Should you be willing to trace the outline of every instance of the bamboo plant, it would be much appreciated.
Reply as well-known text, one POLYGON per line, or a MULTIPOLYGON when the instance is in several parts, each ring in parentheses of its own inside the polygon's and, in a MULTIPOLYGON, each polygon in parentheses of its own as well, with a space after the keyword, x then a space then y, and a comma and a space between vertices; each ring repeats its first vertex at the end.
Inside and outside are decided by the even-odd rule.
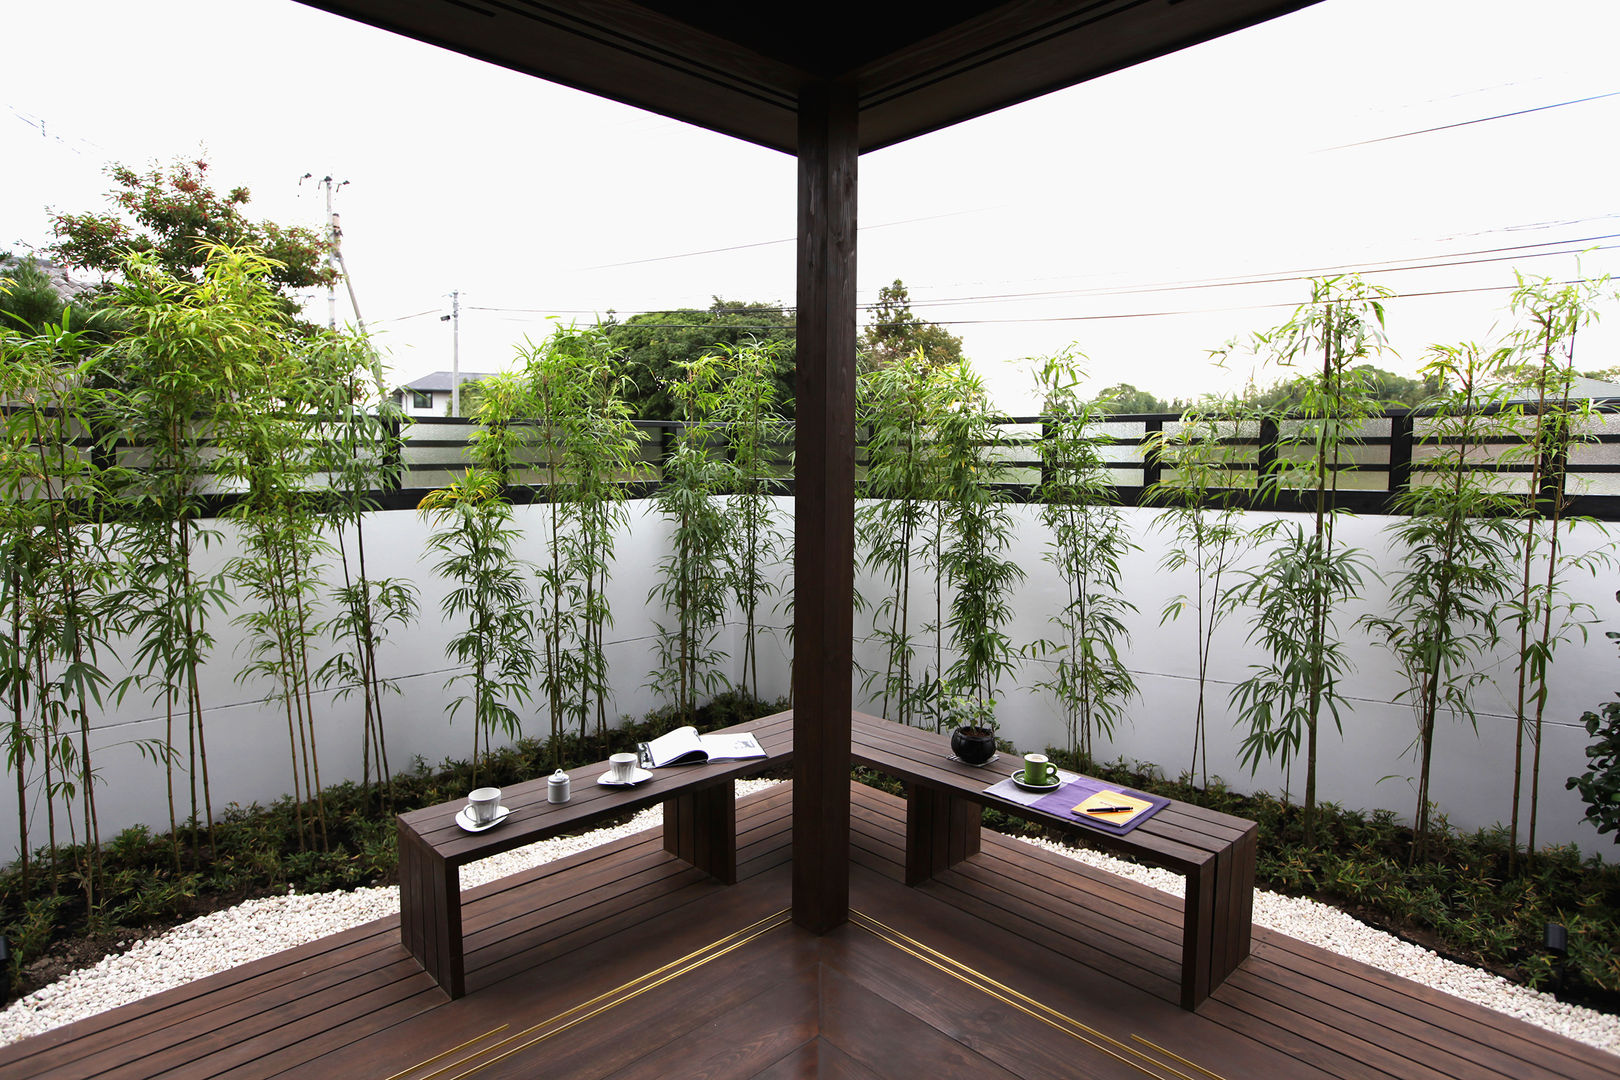
POLYGON ((1255 609, 1248 640, 1260 646, 1267 659, 1232 690, 1231 699, 1247 729, 1239 754, 1252 771, 1265 759, 1277 757, 1286 771, 1303 755, 1305 793, 1303 827, 1307 842, 1314 834, 1320 729, 1326 718, 1342 731, 1339 680, 1353 669, 1348 647, 1337 629, 1342 607, 1357 594, 1370 565, 1364 552, 1338 542, 1337 527, 1342 512, 1337 499, 1341 473, 1354 468, 1353 451, 1363 425, 1379 409, 1374 389, 1362 365, 1382 348, 1385 290, 1351 277, 1312 280, 1312 297, 1285 325, 1256 339, 1258 347, 1286 370, 1313 362, 1316 370, 1295 376, 1301 405, 1273 420, 1279 432, 1276 461, 1261 478, 1262 493, 1276 499, 1284 493, 1298 494, 1307 509, 1304 523, 1278 518, 1255 531, 1259 542, 1267 544, 1263 565, 1247 574, 1230 599, 1255 609))
POLYGON ((1402 562, 1394 578, 1390 614, 1365 618, 1397 660, 1409 683, 1400 695, 1411 703, 1418 726, 1413 746, 1419 763, 1411 859, 1423 859, 1430 831, 1430 785, 1438 722, 1441 711, 1476 724, 1472 692, 1489 678, 1483 662, 1499 634, 1498 612, 1507 596, 1514 529, 1511 515, 1516 499, 1476 466, 1505 431, 1499 407, 1508 390, 1506 349, 1485 350, 1472 343, 1454 346, 1435 346, 1423 373, 1451 389, 1425 409, 1422 469, 1396 498, 1398 516, 1389 528, 1402 550, 1402 562))
POLYGON ((738 344, 719 343, 713 351, 725 389, 719 399, 716 419, 724 433, 736 486, 725 498, 727 513, 734 526, 728 560, 732 594, 743 622, 743 639, 737 688, 753 701, 760 698, 758 664, 759 608, 782 588, 767 573, 767 569, 791 553, 788 534, 773 515, 773 498, 783 490, 783 471, 777 448, 791 441, 791 429, 778 398, 778 371, 786 342, 764 342, 751 337, 738 344))
POLYGON ((399 691, 397 681, 383 675, 378 651, 390 635, 411 625, 418 615, 418 589, 407 577, 373 577, 369 571, 366 532, 367 515, 377 507, 374 493, 395 485, 390 469, 400 443, 404 414, 378 383, 361 378, 373 361, 372 347, 362 338, 333 334, 311 342, 317 364, 315 387, 320 396, 316 406, 315 467, 325 479, 320 509, 341 578, 331 589, 332 614, 316 628, 335 647, 316 673, 316 684, 331 691, 337 700, 358 695, 362 711, 362 787, 369 787, 375 769, 378 791, 388 800, 392 787, 385 724, 385 697, 399 691))
POLYGON ((453 583, 441 606, 449 622, 460 627, 447 642, 446 655, 461 667, 445 685, 468 687, 450 705, 450 717, 470 703, 473 723, 472 759, 474 783, 497 734, 513 739, 521 733, 521 718, 516 709, 530 700, 539 659, 534 642, 539 629, 528 579, 532 569, 516 554, 523 535, 516 526, 504 483, 523 438, 512 425, 527 392, 515 375, 488 379, 477 412, 478 430, 473 449, 479 464, 458 480, 425 496, 418 508, 438 529, 428 538, 428 551, 441 557, 433 569, 453 583))
POLYGON ((1015 527, 1000 486, 1007 469, 1001 454, 1008 442, 990 411, 984 385, 965 360, 944 372, 949 402, 937 422, 937 449, 943 464, 939 489, 940 542, 936 597, 950 592, 949 609, 942 622, 954 658, 938 678, 944 697, 967 699, 985 720, 975 724, 995 730, 992 709, 999 680, 1014 669, 1017 651, 1005 628, 1013 615, 1008 594, 1026 575, 1009 553, 1015 527))
POLYGON ((1530 750, 1527 849, 1533 859, 1538 825, 1542 742, 1551 663, 1558 646, 1578 630, 1584 637, 1586 624, 1595 616, 1591 605, 1570 599, 1565 584, 1573 572, 1591 572, 1613 561, 1607 547, 1574 556, 1564 546, 1570 524, 1577 519, 1593 529, 1602 529, 1594 520, 1570 518, 1565 468, 1572 447, 1590 428, 1590 401, 1572 401, 1576 339, 1579 331, 1595 322, 1610 285, 1608 276, 1557 284, 1546 278, 1527 278, 1516 271, 1517 284, 1509 306, 1521 321, 1509 344, 1521 369, 1520 386, 1536 396, 1521 454, 1529 465, 1528 492, 1530 511, 1524 515, 1522 542, 1519 546, 1519 589, 1511 610, 1517 637, 1515 710, 1516 725, 1510 822, 1510 870, 1516 868, 1523 807, 1526 741, 1530 750))
POLYGON ((526 346, 522 353, 530 399, 543 449, 542 476, 550 543, 548 560, 537 570, 539 616, 544 629, 540 682, 550 710, 553 745, 559 754, 565 722, 574 721, 582 738, 593 719, 599 736, 606 731, 610 687, 603 632, 613 621, 606 588, 613 560, 615 531, 626 523, 623 482, 631 476, 639 460, 640 435, 629 418, 621 391, 623 380, 606 337, 600 330, 559 327, 542 346, 526 346))
POLYGON ((1052 677, 1036 684, 1054 693, 1063 713, 1070 751, 1091 760, 1095 734, 1111 735, 1128 702, 1138 694, 1135 680, 1119 651, 1131 639, 1124 618, 1138 609, 1125 596, 1122 560, 1137 547, 1130 539, 1101 447, 1108 441, 1097 431, 1107 418, 1105 404, 1083 400, 1079 389, 1084 377, 1077 355, 1068 351, 1045 359, 1036 370, 1036 385, 1043 398, 1043 430, 1039 447, 1043 478, 1034 493, 1050 537, 1043 557, 1061 581, 1061 607, 1050 619, 1057 636, 1037 640, 1027 650, 1036 657, 1056 657, 1052 677))
POLYGON ((6 606, 14 619, 3 676, 13 720, 5 729, 8 759, 17 771, 22 847, 27 847, 26 766, 38 762, 38 784, 46 810, 52 892, 59 888, 57 807, 60 803, 77 863, 73 873, 89 910, 97 912, 101 882, 99 820, 95 793, 97 774, 91 742, 92 716, 99 712, 109 680, 99 657, 112 631, 106 602, 116 571, 102 513, 106 492, 104 471, 89 443, 101 396, 91 385, 92 355, 85 331, 69 329, 70 316, 28 333, 0 332, 0 396, 13 405, 5 414, 4 524, 7 528, 6 606))
MULTIPOLYGON (((914 724, 925 708, 926 681, 913 671, 921 628, 912 621, 912 575, 930 555, 925 530, 935 510, 933 498, 939 477, 938 458, 931 440, 931 423, 945 403, 940 398, 941 381, 920 351, 863 374, 859 383, 860 420, 867 430, 865 464, 856 511, 856 535, 864 546, 864 565, 884 582, 885 594, 872 608, 873 634, 884 645, 885 663, 881 677, 881 715, 902 724, 914 724)), ((865 679, 865 691, 873 694, 878 674, 875 670, 865 679)))
POLYGON ((672 383, 669 390, 681 408, 682 423, 663 465, 663 480, 653 502, 670 527, 669 554, 660 562, 660 580, 649 592, 648 603, 658 602, 668 621, 658 621, 658 665, 651 677, 652 688, 670 700, 681 723, 693 723, 700 698, 722 685, 721 664, 728 658, 717 642, 729 597, 726 564, 733 526, 721 509, 718 497, 736 488, 736 468, 717 450, 724 436, 719 424, 721 367, 712 355, 685 365, 683 378, 672 383))
POLYGON ((1144 453, 1159 460, 1162 478, 1144 494, 1144 502, 1163 507, 1152 526, 1169 534, 1169 542, 1159 567, 1167 573, 1191 572, 1192 592, 1173 596, 1161 611, 1160 626, 1191 612, 1195 620, 1196 695, 1189 775, 1208 786, 1208 691, 1211 658, 1220 627, 1234 611, 1233 594, 1239 583, 1238 566, 1254 541, 1243 520, 1242 497, 1254 491, 1255 472, 1237 436, 1259 425, 1238 402, 1213 398, 1185 412, 1169 434, 1161 431, 1145 445, 1144 453))

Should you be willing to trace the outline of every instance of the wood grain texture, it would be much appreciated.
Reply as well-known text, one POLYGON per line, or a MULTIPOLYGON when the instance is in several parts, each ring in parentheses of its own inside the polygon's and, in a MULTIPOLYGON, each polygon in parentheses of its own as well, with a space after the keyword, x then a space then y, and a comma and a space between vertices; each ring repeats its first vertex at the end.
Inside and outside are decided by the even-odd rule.
POLYGON ((984 789, 1001 777, 1001 773, 959 763, 949 756, 948 738, 857 713, 852 720, 853 760, 902 779, 907 785, 905 881, 917 886, 979 851, 979 807, 986 805, 1077 835, 1106 849, 1126 854, 1181 873, 1186 880, 1183 920, 1180 1000, 1184 1008, 1195 1009, 1248 955, 1250 946, 1256 824, 1174 800, 1131 832, 1118 837, 987 795, 984 789))
POLYGON ((413 1068, 448 1049, 507 1025, 480 1043, 518 1049, 468 1078, 693 1076, 746 1080, 996 1077, 1173 1077, 1157 1047, 1221 1076, 1321 1080, 1615 1080, 1620 1059, 1264 929, 1254 931, 1251 957, 1193 1013, 1179 1007, 1183 905, 1164 894, 996 832, 981 833, 981 851, 916 888, 904 886, 905 801, 865 787, 852 787, 851 923, 816 936, 780 920, 790 895, 792 792, 782 785, 737 803, 739 882, 729 887, 665 851, 661 830, 653 829, 469 890, 462 898, 468 945, 468 994, 452 1002, 400 945, 397 920, 384 919, 0 1050, 0 1076, 15 1078, 385 1077, 421 1080, 443 1065, 413 1068), (714 945, 774 914, 780 924, 726 952, 714 945), (713 958, 663 982, 668 966, 694 953, 713 958), (867 928, 868 919, 915 944, 904 951, 867 928))
POLYGON ((849 788, 853 623, 853 522, 856 304, 855 297, 857 137, 853 91, 844 85, 817 83, 806 87, 799 101, 795 465, 794 804, 793 914, 799 926, 818 934, 841 924, 847 916, 849 853, 849 788))

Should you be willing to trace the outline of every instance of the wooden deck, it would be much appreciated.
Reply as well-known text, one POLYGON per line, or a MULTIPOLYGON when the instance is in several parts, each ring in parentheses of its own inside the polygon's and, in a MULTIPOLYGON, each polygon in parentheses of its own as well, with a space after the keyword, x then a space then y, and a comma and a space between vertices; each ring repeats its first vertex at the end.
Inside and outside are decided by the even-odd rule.
POLYGON ((904 886, 904 802, 857 786, 850 923, 819 939, 788 922, 790 793, 786 784, 738 804, 739 884, 725 887, 664 850, 656 829, 469 892, 465 901, 468 996, 452 1002, 403 950, 395 918, 378 921, 0 1050, 0 1074, 8 1078, 327 1076, 403 1080, 522 1077, 975 1077, 1344 1078, 1568 1080, 1620 1076, 1619 1059, 1258 928, 1251 957, 1193 1013, 1179 1009, 1180 901, 988 832, 981 852, 915 889, 904 886))

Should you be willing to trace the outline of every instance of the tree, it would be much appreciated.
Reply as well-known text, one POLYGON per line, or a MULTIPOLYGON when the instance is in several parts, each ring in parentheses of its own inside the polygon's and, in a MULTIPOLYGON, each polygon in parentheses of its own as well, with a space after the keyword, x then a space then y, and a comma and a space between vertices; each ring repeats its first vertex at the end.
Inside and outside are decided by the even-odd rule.
MULTIPOLYGON (((1370 364, 1360 364, 1351 369, 1366 384, 1371 395, 1386 406, 1414 408, 1441 394, 1443 389, 1435 373, 1421 374, 1416 378, 1408 378, 1370 364)), ((1246 397, 1247 402, 1263 409, 1285 411, 1298 408, 1302 403, 1302 384, 1296 379, 1286 377, 1265 390, 1253 389, 1246 397)))
MULTIPOLYGON (((83 332, 102 327, 106 323, 105 314, 96 312, 98 297, 88 289, 79 289, 54 275, 50 266, 34 259, 14 257, 0 252, 0 325, 8 329, 38 333, 50 325, 66 325, 71 332, 83 332), (83 293, 83 302, 77 298, 83 293)), ((91 332, 87 340, 98 340, 101 335, 91 332)))
POLYGON ((252 221, 241 210, 252 199, 248 188, 238 186, 221 196, 207 182, 208 161, 177 159, 166 167, 153 164, 144 174, 114 162, 106 170, 116 186, 106 195, 112 204, 110 212, 53 213, 50 224, 57 241, 45 249, 68 266, 121 274, 129 251, 150 255, 157 265, 178 279, 201 281, 210 245, 256 250, 272 262, 270 281, 284 298, 292 291, 330 284, 337 279, 336 271, 325 263, 329 242, 313 230, 252 221))
POLYGON ((922 321, 911 312, 907 289, 899 278, 891 284, 880 289, 877 303, 872 311, 872 319, 858 341, 858 353, 863 371, 881 368, 921 350, 929 366, 938 369, 953 367, 963 359, 961 339, 937 324, 922 321))
POLYGON ((1127 382, 1122 382, 1099 391, 1097 400, 1106 404, 1109 412, 1113 414, 1139 414, 1170 413, 1173 408, 1171 403, 1157 397, 1149 391, 1142 390, 1127 382))
POLYGON ((688 309, 642 313, 620 323, 611 319, 602 325, 608 348, 622 356, 627 382, 624 394, 634 420, 673 420, 683 414, 669 387, 683 383, 690 367, 711 351, 742 346, 751 340, 774 351, 776 394, 791 419, 794 375, 792 343, 794 339, 793 318, 778 304, 731 302, 715 296, 708 310, 688 309))

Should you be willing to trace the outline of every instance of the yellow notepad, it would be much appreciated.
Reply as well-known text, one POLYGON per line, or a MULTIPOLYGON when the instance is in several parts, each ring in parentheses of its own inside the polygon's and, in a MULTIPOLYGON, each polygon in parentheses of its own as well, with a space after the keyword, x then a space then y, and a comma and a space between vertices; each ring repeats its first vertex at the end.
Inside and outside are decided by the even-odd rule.
POLYGON ((1081 819, 1119 826, 1127 824, 1145 811, 1151 809, 1153 805, 1150 801, 1126 794, 1105 791, 1092 794, 1074 807, 1072 812, 1081 819), (1122 810, 1108 809, 1120 807, 1126 808, 1122 810))

